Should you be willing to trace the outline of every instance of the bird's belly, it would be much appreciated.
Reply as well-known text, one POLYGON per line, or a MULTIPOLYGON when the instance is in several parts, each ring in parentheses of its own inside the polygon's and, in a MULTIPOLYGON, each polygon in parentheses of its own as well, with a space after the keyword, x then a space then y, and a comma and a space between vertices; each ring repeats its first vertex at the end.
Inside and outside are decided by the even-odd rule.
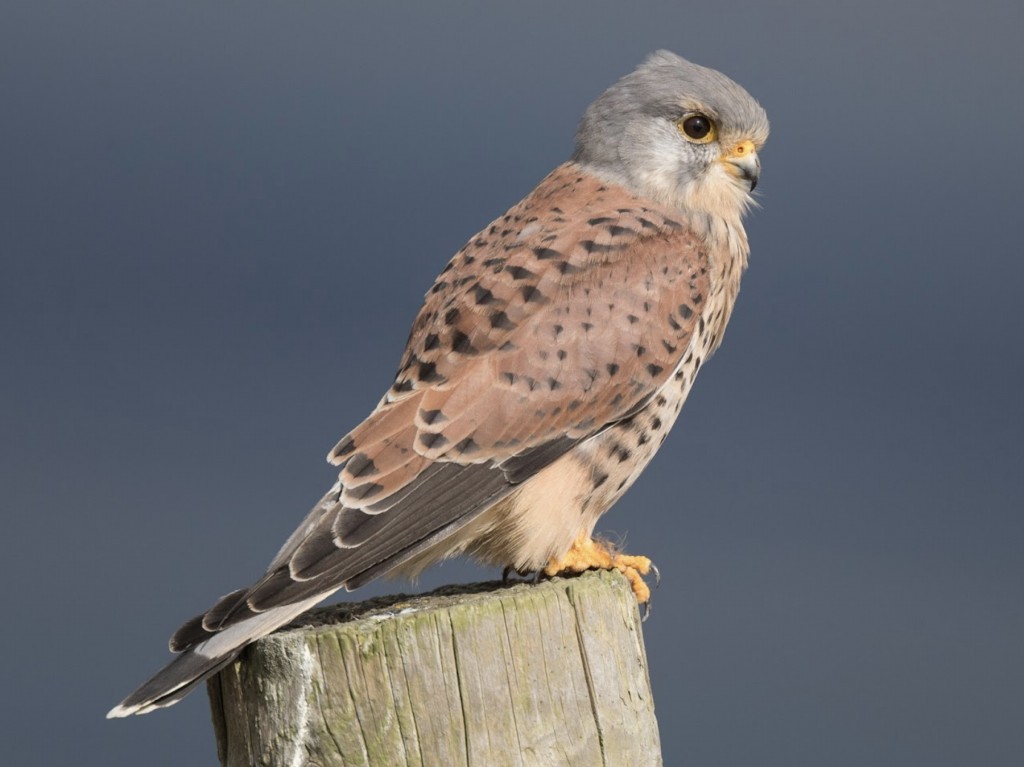
POLYGON ((563 555, 581 534, 591 535, 598 520, 633 484, 659 449, 679 414, 699 365, 692 356, 680 362, 674 374, 643 410, 582 443, 533 477, 512 495, 484 513, 460 532, 464 551, 484 563, 511 567, 525 571, 542 569, 553 558, 563 555))

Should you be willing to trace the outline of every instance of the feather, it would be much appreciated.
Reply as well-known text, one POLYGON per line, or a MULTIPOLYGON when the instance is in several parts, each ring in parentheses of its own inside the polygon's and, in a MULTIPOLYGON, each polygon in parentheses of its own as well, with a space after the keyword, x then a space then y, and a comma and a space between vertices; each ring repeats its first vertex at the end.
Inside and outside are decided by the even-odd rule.
POLYGON ((554 171, 530 196, 469 243, 442 274, 418 315, 394 385, 373 413, 340 441, 328 458, 341 466, 338 482, 320 500, 274 558, 266 574, 251 587, 234 591, 176 631, 170 646, 182 654, 111 713, 115 716, 142 712, 174 702, 204 678, 229 662, 246 643, 279 627, 341 587, 355 588, 410 561, 420 565, 464 548, 483 550, 476 542, 459 540, 460 531, 576 446, 640 410, 669 379, 699 320, 696 305, 708 291, 707 254, 703 243, 673 219, 677 214, 586 174, 570 163, 554 171))

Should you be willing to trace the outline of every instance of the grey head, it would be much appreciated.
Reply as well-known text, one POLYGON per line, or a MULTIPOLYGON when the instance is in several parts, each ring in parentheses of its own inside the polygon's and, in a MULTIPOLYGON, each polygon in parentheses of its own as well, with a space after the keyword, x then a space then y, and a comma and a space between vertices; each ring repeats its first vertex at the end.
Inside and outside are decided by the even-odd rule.
POLYGON ((651 54, 636 70, 619 80, 588 107, 579 127, 573 160, 600 177, 622 185, 636 194, 684 209, 737 221, 752 200, 750 195, 759 178, 760 162, 757 153, 768 138, 769 124, 764 110, 743 88, 718 71, 696 65, 664 49, 651 54))

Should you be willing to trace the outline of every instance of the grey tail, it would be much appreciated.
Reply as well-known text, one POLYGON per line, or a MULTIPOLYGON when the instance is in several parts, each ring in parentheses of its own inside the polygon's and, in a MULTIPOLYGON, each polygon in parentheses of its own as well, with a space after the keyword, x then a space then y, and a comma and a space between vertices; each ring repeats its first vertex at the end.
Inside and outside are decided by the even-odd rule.
POLYGON ((218 657, 207 657, 193 650, 186 650, 106 714, 107 718, 116 718, 145 713, 174 704, 190 692, 205 679, 214 674, 234 660, 240 652, 240 648, 218 657))
MULTIPOLYGON (((107 719, 145 713, 174 704, 190 692, 200 683, 235 659, 246 645, 286 624, 333 592, 335 587, 305 600, 280 606, 252 615, 218 631, 205 640, 186 645, 177 657, 107 714, 107 719)), ((185 627, 195 624, 195 619, 185 627)))

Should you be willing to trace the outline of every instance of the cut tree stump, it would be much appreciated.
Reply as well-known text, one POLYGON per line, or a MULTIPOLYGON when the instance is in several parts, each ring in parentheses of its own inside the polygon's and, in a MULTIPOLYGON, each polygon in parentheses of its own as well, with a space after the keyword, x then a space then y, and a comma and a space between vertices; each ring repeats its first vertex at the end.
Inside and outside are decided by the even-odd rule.
POLYGON ((591 572, 575 578, 557 578, 536 584, 483 584, 446 588, 422 597, 392 597, 313 611, 288 628, 258 641, 208 683, 220 762, 228 767, 262 765, 362 767, 530 767, 585 766, 644 767, 663 764, 636 600, 626 580, 616 572, 591 572))

